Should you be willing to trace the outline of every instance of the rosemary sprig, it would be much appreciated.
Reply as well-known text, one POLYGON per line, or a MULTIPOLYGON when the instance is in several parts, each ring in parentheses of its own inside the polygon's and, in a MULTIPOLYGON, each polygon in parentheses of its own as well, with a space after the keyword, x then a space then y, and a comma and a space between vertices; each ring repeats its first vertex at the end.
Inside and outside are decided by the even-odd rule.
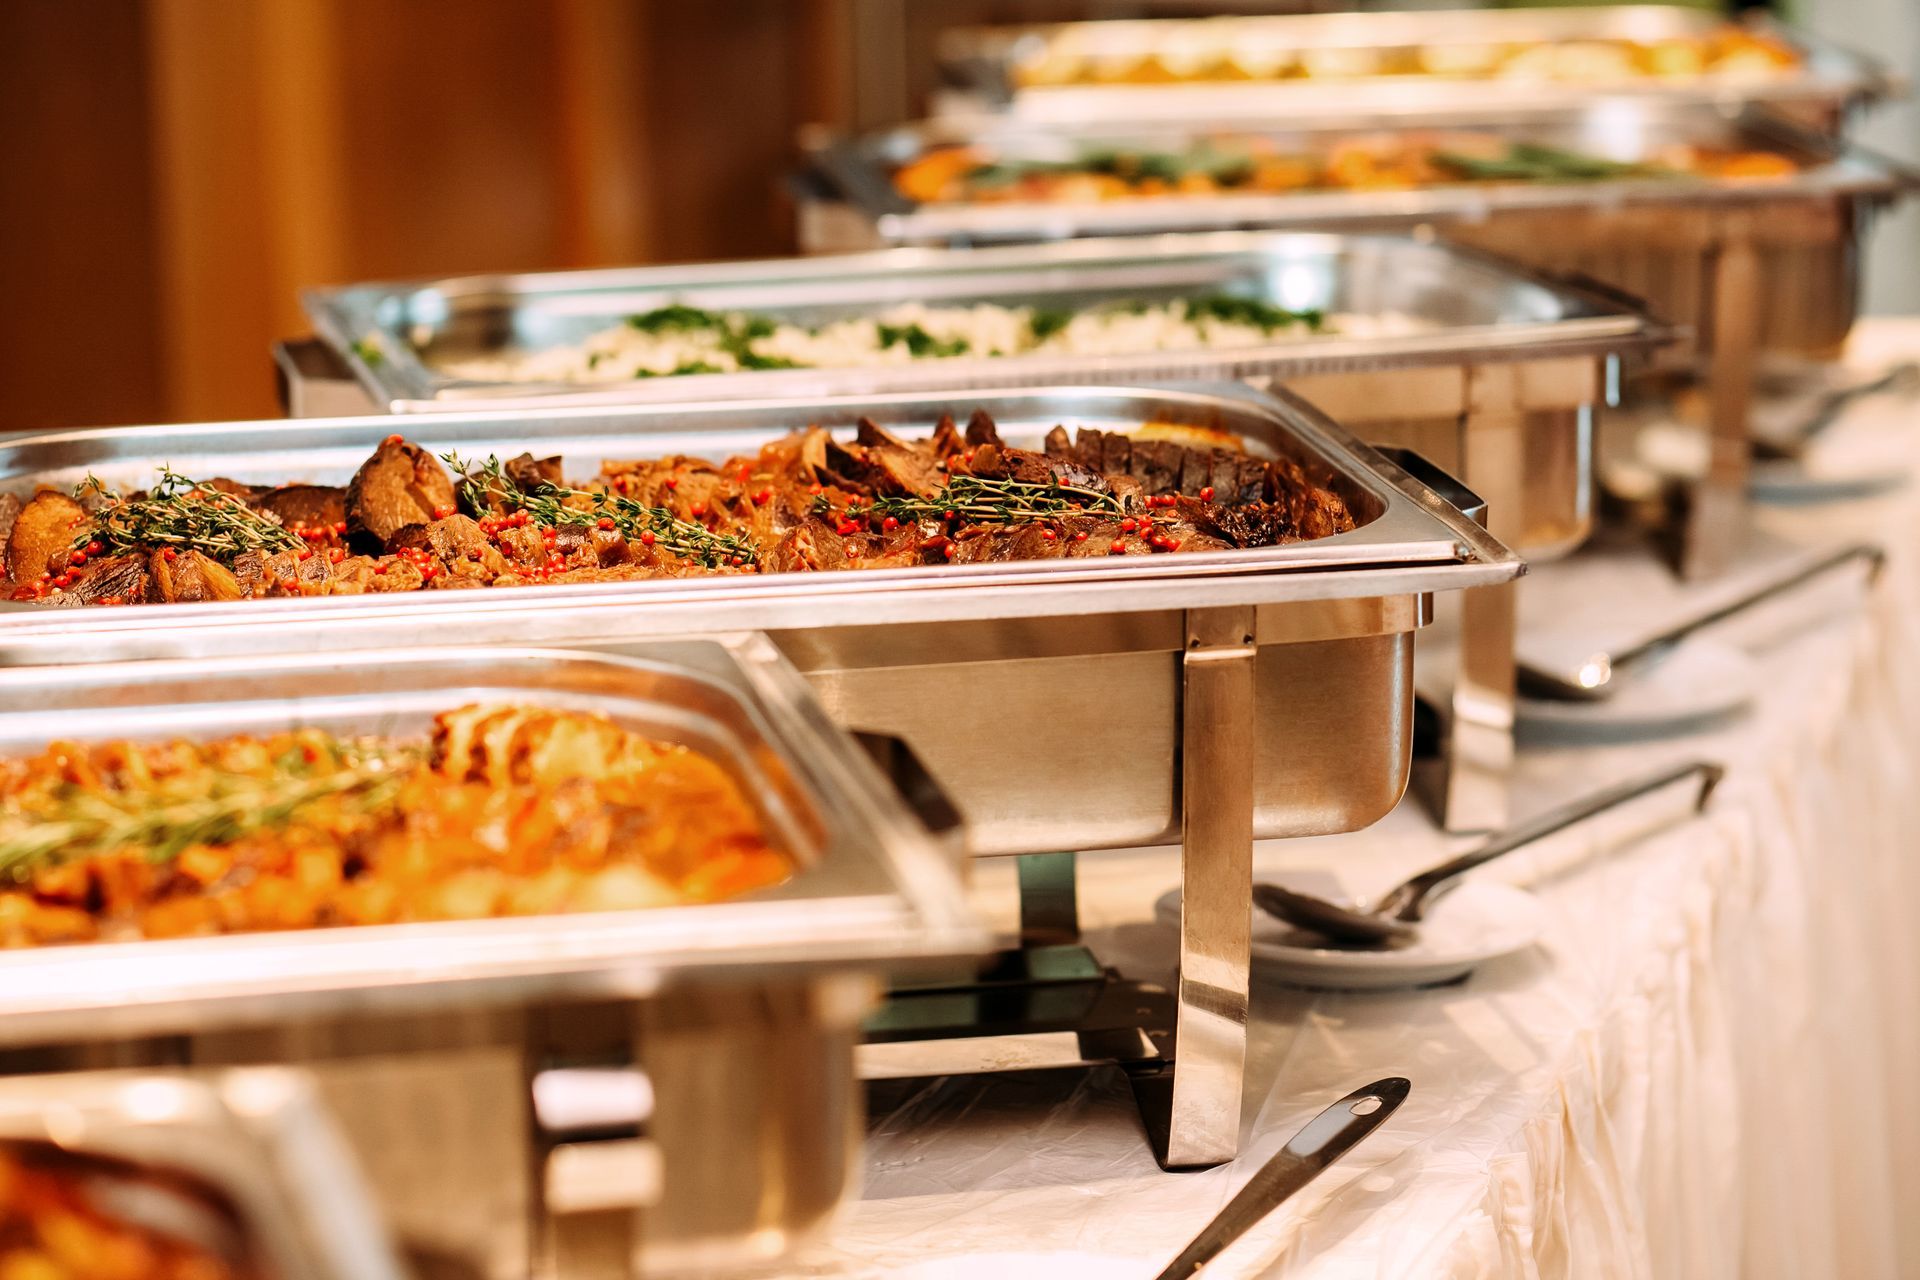
POLYGON ((0 880, 26 881, 40 868, 137 848, 152 862, 169 862, 191 847, 223 845, 287 825, 320 800, 341 799, 357 814, 374 813, 393 799, 416 752, 360 750, 335 745, 334 770, 317 773, 296 755, 281 761, 271 777, 219 769, 191 771, 168 783, 123 792, 66 785, 52 796, 58 818, 16 812, 0 816, 0 880))
POLYGON ((485 462, 473 467, 450 450, 441 460, 463 477, 459 486, 472 509, 484 512, 496 499, 514 510, 525 511, 536 522, 547 527, 593 527, 606 518, 623 537, 637 539, 712 568, 724 565, 740 566, 757 563, 756 547, 745 537, 717 533, 704 525, 679 519, 666 507, 646 505, 619 495, 542 483, 525 490, 508 478, 497 456, 489 455, 485 462), (584 501, 586 506, 568 505, 584 501))
POLYGON ((96 494, 107 502, 76 535, 72 546, 78 550, 97 540, 116 553, 151 546, 184 546, 226 560, 252 549, 273 552, 299 549, 301 541, 272 514, 254 510, 236 496, 208 487, 163 465, 158 482, 143 498, 124 498, 90 473, 73 493, 77 499, 96 494))
MULTIPOLYGON (((851 517, 872 516, 902 520, 954 519, 973 524, 1012 524, 1041 519, 1054 519, 1089 513, 1124 515, 1122 503, 1112 494, 1058 483, 1044 484, 959 474, 931 497, 886 495, 873 498, 870 503, 849 505, 845 512, 851 517)), ((825 494, 816 496, 811 507, 816 515, 831 514, 831 505, 825 494)))

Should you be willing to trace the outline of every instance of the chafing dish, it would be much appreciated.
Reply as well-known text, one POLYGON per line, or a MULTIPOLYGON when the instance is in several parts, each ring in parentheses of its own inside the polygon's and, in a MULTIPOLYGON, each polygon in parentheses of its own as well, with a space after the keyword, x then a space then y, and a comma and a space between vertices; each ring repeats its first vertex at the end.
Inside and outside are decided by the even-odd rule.
POLYGON ((49 1148, 76 1158, 78 1176, 111 1178, 110 1205, 125 1218, 171 1232, 185 1227, 219 1256, 228 1249, 275 1280, 404 1280, 408 1273, 395 1255, 372 1201, 334 1126, 302 1076, 282 1069, 228 1071, 201 1078, 132 1072, 99 1072, 0 1080, 0 1141, 49 1148), (104 1162, 98 1171, 86 1170, 85 1161, 104 1162))
MULTIPOLYGON (((324 653, 435 636, 526 644, 609 645, 674 633, 765 630, 810 681, 827 713, 843 725, 904 737, 958 803, 977 852, 1010 854, 1182 841, 1188 908, 1170 1163, 1198 1165, 1233 1154, 1246 994, 1250 839, 1354 829, 1378 818, 1401 796, 1410 762, 1412 640, 1433 592, 1507 584, 1523 566, 1474 523, 1303 403, 1239 389, 1081 389, 972 394, 959 403, 988 411, 1011 443, 1032 442, 1058 422, 1122 430, 1149 421, 1207 424, 1298 460, 1341 494, 1362 527, 1334 537, 1259 551, 524 589, 53 611, 29 607, 0 612, 0 663, 61 663, 135 656, 213 658, 277 648, 324 653)), ((423 415, 407 425, 425 447, 518 451, 531 435, 578 470, 602 457, 745 449, 805 421, 847 426, 863 414, 901 431, 925 431, 954 398, 904 395, 692 406, 423 415)), ((131 485, 162 459, 194 472, 252 479, 340 481, 395 424, 391 417, 72 432, 15 442, 0 452, 0 479, 74 483, 89 471, 131 485)))
POLYGON ((1574 9, 1450 10, 1239 17, 1219 19, 1099 22, 955 30, 944 35, 938 51, 950 85, 949 111, 1006 111, 1022 119, 1068 124, 1133 120, 1284 118, 1390 110, 1414 116, 1461 106, 1506 109, 1562 105, 1597 92, 1724 106, 1763 102, 1791 110, 1809 123, 1837 131, 1852 110, 1904 92, 1903 83, 1877 60, 1830 45, 1778 22, 1753 20, 1743 30, 1797 54, 1797 65, 1719 74, 1671 69, 1670 75, 1586 67, 1573 77, 1556 79, 1547 74, 1494 75, 1493 58, 1526 44, 1624 42, 1642 46, 1707 38, 1731 27, 1716 15, 1663 5, 1610 5, 1574 9), (1228 78, 1208 78, 1206 70, 1236 54, 1247 64, 1228 78), (1075 67, 1106 67, 1116 79, 1086 83, 1075 67))
POLYGON ((735 901, 648 910, 53 947, 0 953, 0 968, 15 975, 0 999, 0 1044, 29 1066, 36 1051, 99 1044, 94 1057, 132 1054, 191 1063, 307 1061, 344 1118, 403 1232, 447 1251, 475 1251, 494 1274, 526 1275, 529 1249, 577 1253, 582 1230, 627 1249, 636 1206, 642 1210, 638 1252, 652 1265, 770 1254, 822 1225, 856 1177, 859 1111, 851 1049, 880 974, 917 960, 967 955, 984 945, 968 914, 953 860, 894 799, 862 752, 820 716, 796 675, 762 638, 623 644, 617 652, 436 648, 201 660, 87 664, 0 672, 0 752, 30 752, 51 739, 195 736, 311 725, 347 734, 422 732, 434 714, 477 698, 601 710, 650 735, 702 748, 729 769, 800 870, 788 884, 735 901), (542 1165, 528 1157, 525 1136, 536 1129, 528 1080, 570 1056, 590 1063, 636 1061, 651 1090, 650 1147, 553 1144, 542 1165), (527 1205, 545 1200, 549 1232, 529 1238, 527 1205))
MULTIPOLYGON (((545 408, 584 403, 696 401, 760 395, 827 396, 902 390, 971 390, 1082 381, 1252 378, 1290 382, 1364 437, 1412 446, 1477 487, 1491 503, 1496 537, 1535 559, 1575 546, 1590 525, 1591 415, 1620 358, 1666 341, 1670 332, 1630 304, 1586 286, 1519 269, 1473 252, 1393 237, 1230 232, 1000 247, 973 251, 905 250, 848 257, 454 279, 315 291, 306 300, 317 331, 379 406, 398 412, 475 406, 545 408), (1400 329, 1287 337, 1259 347, 1123 354, 938 359, 891 367, 695 374, 604 384, 473 383, 442 373, 445 361, 568 344, 632 315, 674 302, 816 324, 909 301, 1078 309, 1118 300, 1174 298, 1222 290, 1298 310, 1406 320, 1400 329), (1480 448, 1482 431, 1508 435, 1501 448, 1480 448)), ((314 354, 282 349, 291 406, 297 414, 329 381, 314 354)))
MULTIPOLYGON (((1737 116, 1638 99, 1601 99, 1562 111, 1479 115, 1473 129, 1629 162, 1666 144, 1683 143, 1774 151, 1801 164, 1795 176, 1762 181, 1630 177, 1579 182, 1458 185, 1406 190, 1306 191, 1297 194, 1125 199, 1079 204, 1024 203, 913 205, 896 192, 889 177, 895 165, 937 145, 964 142, 1039 154, 1075 154, 1080 146, 1119 142, 1176 148, 1201 136, 1199 129, 1042 129, 1010 123, 932 122, 830 146, 819 154, 823 172, 860 212, 877 240, 894 243, 975 242, 1227 227, 1434 227, 1451 241, 1488 248, 1541 269, 1582 273, 1645 300, 1656 315, 1692 330, 1695 339, 1672 348, 1671 359, 1704 366, 1713 403, 1714 469, 1700 493, 1684 560, 1695 575, 1720 571, 1741 529, 1747 459, 1747 407, 1760 353, 1831 355, 1849 332, 1859 305, 1859 241, 1875 209, 1920 184, 1920 173, 1750 112, 1737 116)), ((1355 118, 1336 123, 1250 130, 1286 149, 1310 152, 1390 122, 1355 118)))

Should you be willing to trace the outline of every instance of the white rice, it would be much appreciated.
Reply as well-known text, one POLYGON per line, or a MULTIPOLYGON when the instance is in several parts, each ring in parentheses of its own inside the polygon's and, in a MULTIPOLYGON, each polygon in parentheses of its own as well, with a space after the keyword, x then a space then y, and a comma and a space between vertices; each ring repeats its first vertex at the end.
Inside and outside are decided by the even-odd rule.
MULTIPOLYGON (((937 344, 966 343, 960 354, 970 358, 1035 354, 1108 355, 1253 347, 1284 339, 1326 335, 1380 336, 1417 331, 1430 326, 1405 314, 1327 317, 1317 329, 1304 322, 1275 329, 1206 316, 1189 317, 1183 301, 1080 311, 1063 327, 1036 341, 1032 334, 1033 308, 991 305, 939 306, 908 302, 872 316, 833 321, 816 329, 780 322, 769 335, 751 340, 751 352, 809 368, 879 367, 908 364, 947 353, 916 356, 905 341, 883 342, 883 329, 916 326, 937 344)), ((485 383, 617 383, 641 377, 700 372, 736 372, 743 367, 724 334, 715 328, 651 332, 623 323, 594 334, 578 343, 536 351, 507 351, 494 356, 444 362, 437 367, 448 376, 485 383)))

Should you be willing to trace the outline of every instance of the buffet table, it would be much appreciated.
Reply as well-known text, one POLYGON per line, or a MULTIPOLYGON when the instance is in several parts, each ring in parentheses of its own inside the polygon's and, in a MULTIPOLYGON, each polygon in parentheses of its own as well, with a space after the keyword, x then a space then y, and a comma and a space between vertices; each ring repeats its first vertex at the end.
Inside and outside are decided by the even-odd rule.
MULTIPOLYGON (((865 1197, 801 1274, 842 1276, 1149 1277, 1305 1119, 1348 1090, 1388 1074, 1412 1078, 1412 1099, 1382 1131, 1227 1253, 1209 1276, 1892 1276, 1920 1252, 1920 1221, 1900 1209, 1920 1202, 1920 1100, 1920 948, 1907 916, 1920 895, 1920 864, 1909 858, 1920 823, 1920 556, 1920 492, 1896 488, 1847 500, 1763 508, 1764 535, 1814 545, 1865 538, 1891 553, 1877 586, 1831 582, 1775 608, 1760 657, 1762 692, 1750 708, 1694 732, 1602 743, 1523 737, 1516 807, 1520 815, 1663 761, 1705 757, 1730 766, 1708 813, 1629 844, 1596 852, 1592 832, 1573 831, 1480 872, 1530 884, 1549 912, 1544 943, 1448 987, 1378 994, 1313 993, 1256 977, 1242 1159, 1205 1173, 1165 1174, 1155 1168, 1119 1072, 977 1076, 875 1085, 865 1197)), ((1151 915, 1152 902, 1179 879, 1170 849, 1084 857, 1080 904, 1095 954, 1136 978, 1171 979, 1176 941, 1151 915)), ((1383 823, 1357 835, 1261 845, 1255 874, 1322 866, 1362 899, 1456 849, 1406 803, 1383 823)), ((1821 448, 1897 448, 1913 406, 1880 400, 1821 448)), ((1920 354, 1920 320, 1863 324, 1849 357, 1863 367, 1920 354)), ((1002 928, 1013 926, 1013 866, 1003 860, 976 869, 976 895, 1002 928)))

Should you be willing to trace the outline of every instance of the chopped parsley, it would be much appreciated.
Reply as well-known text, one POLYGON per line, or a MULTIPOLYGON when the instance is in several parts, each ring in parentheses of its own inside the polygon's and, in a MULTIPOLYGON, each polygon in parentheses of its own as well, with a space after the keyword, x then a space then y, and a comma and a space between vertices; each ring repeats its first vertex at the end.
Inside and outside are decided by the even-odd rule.
POLYGON ((1214 294, 1186 300, 1185 306, 1187 319, 1196 322, 1212 320, 1255 327, 1269 333, 1285 328, 1302 327, 1318 330, 1324 322, 1324 314, 1317 310, 1296 311, 1274 305, 1258 299, 1225 294, 1214 294))
POLYGON ((1037 344, 1066 329, 1075 316, 1071 311, 1060 309, 1035 308, 1030 314, 1029 329, 1032 340, 1037 344))
POLYGON ((764 354, 747 347, 743 346, 733 352, 735 358, 743 370, 776 370, 806 367, 799 362, 786 357, 764 354))
POLYGON ((675 303, 643 313, 629 316, 626 322, 629 327, 650 334, 720 329, 726 328, 727 316, 683 304, 675 303))
POLYGON ((937 339, 917 323, 901 326, 882 324, 877 325, 879 345, 883 348, 904 344, 914 358, 939 357, 952 357, 965 354, 971 349, 967 339, 957 337, 949 340, 937 339))

